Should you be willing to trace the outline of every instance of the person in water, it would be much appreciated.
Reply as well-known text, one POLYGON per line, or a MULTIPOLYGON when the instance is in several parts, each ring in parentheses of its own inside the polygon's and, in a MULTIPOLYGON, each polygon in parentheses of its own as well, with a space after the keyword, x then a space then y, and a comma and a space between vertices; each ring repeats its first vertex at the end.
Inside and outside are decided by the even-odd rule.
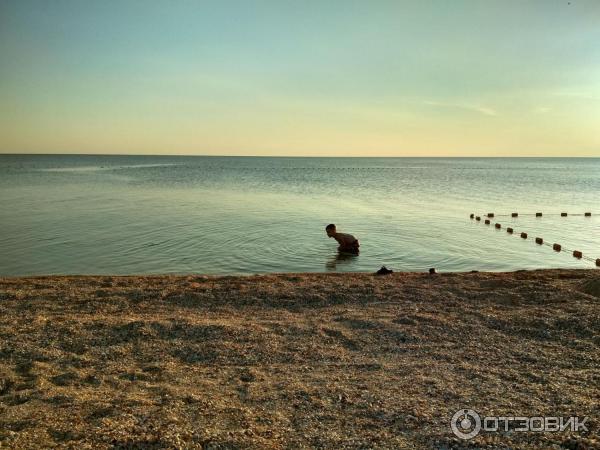
POLYGON ((359 250, 359 243, 357 239, 353 236, 349 234, 337 232, 335 224, 329 224, 326 228, 326 233, 328 237, 333 238, 339 243, 338 251, 346 253, 351 253, 358 254, 359 250))

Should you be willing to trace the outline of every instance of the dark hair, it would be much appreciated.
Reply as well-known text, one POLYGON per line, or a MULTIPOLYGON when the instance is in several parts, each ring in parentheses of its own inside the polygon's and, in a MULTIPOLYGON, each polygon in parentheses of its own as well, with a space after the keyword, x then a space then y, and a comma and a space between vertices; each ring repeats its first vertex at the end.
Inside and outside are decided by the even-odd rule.
POLYGON ((336 228, 335 224, 330 224, 326 226, 326 230, 334 229, 336 228))

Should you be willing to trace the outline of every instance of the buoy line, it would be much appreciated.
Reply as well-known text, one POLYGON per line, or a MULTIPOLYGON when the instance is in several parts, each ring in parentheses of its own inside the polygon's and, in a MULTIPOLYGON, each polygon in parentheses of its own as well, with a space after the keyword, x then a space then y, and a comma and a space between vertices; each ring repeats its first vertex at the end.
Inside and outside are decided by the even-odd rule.
MULTIPOLYGON (((572 216, 576 216, 591 217, 593 212, 575 213, 570 214, 566 212, 544 214, 543 212, 528 213, 524 213, 513 212, 509 214, 497 214, 490 212, 481 216, 490 218, 497 217, 512 217, 514 218, 522 216, 533 216, 537 217, 558 216, 565 217, 572 216)), ((472 218, 478 217, 472 213, 470 216, 472 218)), ((594 213, 594 217, 598 215, 597 213, 594 213)))
MULTIPOLYGON (((595 258, 584 255, 581 251, 573 249, 569 249, 557 243, 552 244, 547 242, 541 237, 536 237, 535 240, 536 244, 541 245, 545 245, 552 248, 555 252, 562 252, 571 253, 573 257, 595 263, 596 267, 600 267, 600 258, 595 258)), ((487 225, 491 225, 492 221, 488 218, 494 217, 494 213, 489 213, 485 216, 489 217, 483 221, 487 225)), ((520 232, 520 236, 523 240, 528 238, 528 232, 520 232)), ((506 228, 507 233, 512 235, 515 231, 511 226, 506 228)), ((476 216, 472 213, 469 218, 481 221, 481 216, 476 216)), ((497 222, 493 222, 495 229, 501 229, 502 225, 497 222)), ((500 216, 508 216, 517 217, 517 213, 513 213, 510 215, 497 215, 500 216)), ((592 214, 586 212, 585 216, 589 217, 592 214)), ((567 213, 561 213, 561 216, 565 217, 567 213)), ((541 216, 542 213, 535 213, 538 214, 541 216)))

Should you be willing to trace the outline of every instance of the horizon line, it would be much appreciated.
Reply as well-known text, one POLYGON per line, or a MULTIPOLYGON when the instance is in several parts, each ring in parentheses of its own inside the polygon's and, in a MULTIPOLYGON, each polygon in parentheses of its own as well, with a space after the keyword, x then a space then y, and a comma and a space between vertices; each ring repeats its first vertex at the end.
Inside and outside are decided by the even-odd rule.
POLYGON ((337 158, 458 158, 476 158, 485 159, 520 158, 524 159, 543 158, 548 159, 552 158, 587 159, 598 159, 600 156, 533 156, 529 155, 519 156, 467 156, 463 155, 451 156, 414 155, 392 156, 374 155, 376 156, 329 156, 325 155, 321 156, 299 155, 243 155, 187 154, 155 154, 133 153, 4 153, 0 152, 0 156, 136 156, 181 157, 216 157, 220 158, 227 157, 233 157, 238 158, 242 157, 255 158, 328 158, 332 159, 337 158))

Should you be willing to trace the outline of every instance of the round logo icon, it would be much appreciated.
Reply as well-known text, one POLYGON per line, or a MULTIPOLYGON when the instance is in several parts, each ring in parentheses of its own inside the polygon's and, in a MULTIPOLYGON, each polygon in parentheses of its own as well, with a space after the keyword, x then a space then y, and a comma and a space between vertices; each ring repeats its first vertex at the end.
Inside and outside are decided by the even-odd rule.
POLYGON ((451 420, 451 427, 454 434, 461 439, 470 439, 478 435, 481 429, 481 420, 479 414, 473 410, 469 409, 461 409, 454 414, 451 420))

